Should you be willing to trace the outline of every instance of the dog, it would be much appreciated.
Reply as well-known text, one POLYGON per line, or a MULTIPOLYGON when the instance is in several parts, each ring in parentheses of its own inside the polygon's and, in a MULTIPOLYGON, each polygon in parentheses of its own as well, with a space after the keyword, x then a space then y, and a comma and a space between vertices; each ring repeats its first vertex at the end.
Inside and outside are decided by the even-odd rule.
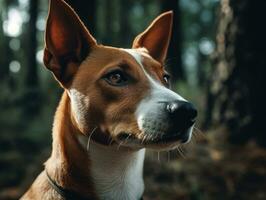
POLYGON ((55 115, 52 133, 53 137, 52 154, 45 164, 45 169, 36 179, 28 191, 22 196, 22 200, 79 199, 95 199, 134 200, 142 199, 144 190, 143 173, 143 165, 146 147, 157 151, 173 149, 180 144, 190 140, 197 113, 196 108, 181 96, 169 89, 169 76, 164 67, 164 63, 171 35, 173 13, 169 11, 162 14, 155 19, 146 30, 137 36, 134 41, 131 49, 116 48, 98 44, 71 7, 62 0, 51 0, 50 5, 45 35, 44 64, 52 73, 59 84, 63 87, 64 91, 55 115))

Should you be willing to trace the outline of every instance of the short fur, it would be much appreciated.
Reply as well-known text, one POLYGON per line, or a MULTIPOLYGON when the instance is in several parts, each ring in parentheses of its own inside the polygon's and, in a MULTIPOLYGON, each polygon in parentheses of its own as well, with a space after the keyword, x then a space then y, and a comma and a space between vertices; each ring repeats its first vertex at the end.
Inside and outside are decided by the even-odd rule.
MULTIPOLYGON (((45 169, 55 183, 66 189, 70 189, 86 199, 96 199, 137 200, 141 198, 144 188, 142 173, 145 148, 153 148, 160 150, 167 148, 174 148, 180 141, 175 141, 171 143, 153 143, 153 139, 166 134, 169 123, 166 117, 163 104, 159 104, 160 101, 185 100, 167 88, 167 83, 164 78, 165 70, 163 66, 171 34, 172 22, 172 12, 167 12, 156 18, 146 30, 136 37, 130 50, 99 45, 86 28, 70 6, 61 0, 51 0, 45 36, 44 65, 51 71, 58 82, 65 89, 54 117, 52 154, 45 164, 45 169), (115 87, 107 83, 105 77, 110 71, 118 68, 131 76, 130 85, 115 87), (151 121, 154 122, 144 129, 142 125, 151 121), (124 138, 126 132, 128 138, 124 138), (162 126, 158 126, 161 122, 162 126)), ((42 172, 21 199, 28 200, 37 200, 64 199, 51 186, 48 181, 45 172, 42 172)))

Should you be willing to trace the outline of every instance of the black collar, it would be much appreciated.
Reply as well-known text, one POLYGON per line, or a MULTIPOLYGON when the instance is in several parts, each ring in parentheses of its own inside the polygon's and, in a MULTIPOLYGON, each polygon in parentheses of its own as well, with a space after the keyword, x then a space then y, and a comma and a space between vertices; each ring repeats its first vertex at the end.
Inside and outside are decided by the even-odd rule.
MULTIPOLYGON (((66 189, 58 185, 49 175, 46 169, 45 171, 47 178, 48 181, 51 187, 65 200, 93 200, 90 198, 86 198, 82 196, 76 192, 72 190, 66 189)), ((139 200, 143 200, 143 196, 142 198, 139 200)))
POLYGON ((90 198, 86 198, 82 196, 76 192, 72 190, 66 189, 60 186, 53 180, 52 179, 49 175, 47 171, 48 170, 45 170, 47 178, 48 181, 51 187, 65 200, 93 200, 90 198))

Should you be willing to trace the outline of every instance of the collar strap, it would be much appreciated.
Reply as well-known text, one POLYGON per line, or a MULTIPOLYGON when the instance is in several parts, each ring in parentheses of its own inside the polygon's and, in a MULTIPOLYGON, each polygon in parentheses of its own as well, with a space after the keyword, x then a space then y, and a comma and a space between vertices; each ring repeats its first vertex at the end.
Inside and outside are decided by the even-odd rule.
MULTIPOLYGON (((49 175, 46 169, 45 171, 47 178, 48 182, 53 189, 65 200, 90 200, 89 198, 85 198, 81 196, 76 192, 72 190, 66 189, 58 185, 49 175)), ((139 200, 143 200, 143 196, 142 198, 139 200)))
POLYGON ((72 190, 66 189, 58 185, 49 175, 47 171, 48 170, 45 170, 47 178, 48 181, 51 187, 65 200, 90 200, 90 198, 86 198, 81 196, 81 195, 76 192, 72 190))

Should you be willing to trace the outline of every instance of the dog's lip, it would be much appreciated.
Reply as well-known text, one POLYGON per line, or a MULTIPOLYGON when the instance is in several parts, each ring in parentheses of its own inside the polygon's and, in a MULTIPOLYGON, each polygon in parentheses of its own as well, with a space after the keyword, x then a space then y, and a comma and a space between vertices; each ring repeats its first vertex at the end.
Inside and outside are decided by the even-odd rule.
POLYGON ((175 142, 186 143, 188 141, 189 137, 189 135, 188 130, 180 132, 173 134, 165 134, 161 137, 157 137, 150 140, 145 141, 144 144, 160 144, 171 143, 175 142))
POLYGON ((122 142, 125 141, 125 144, 130 143, 134 143, 144 145, 155 145, 175 143, 176 142, 185 143, 188 141, 189 137, 189 130, 190 128, 187 129, 182 131, 180 131, 177 133, 165 133, 160 136, 154 138, 148 139, 138 138, 136 137, 132 134, 127 132, 121 132, 117 137, 118 141, 122 142))
POLYGON ((133 134, 126 132, 122 132, 118 134, 117 139, 121 141, 129 139, 135 138, 133 135, 133 134))

